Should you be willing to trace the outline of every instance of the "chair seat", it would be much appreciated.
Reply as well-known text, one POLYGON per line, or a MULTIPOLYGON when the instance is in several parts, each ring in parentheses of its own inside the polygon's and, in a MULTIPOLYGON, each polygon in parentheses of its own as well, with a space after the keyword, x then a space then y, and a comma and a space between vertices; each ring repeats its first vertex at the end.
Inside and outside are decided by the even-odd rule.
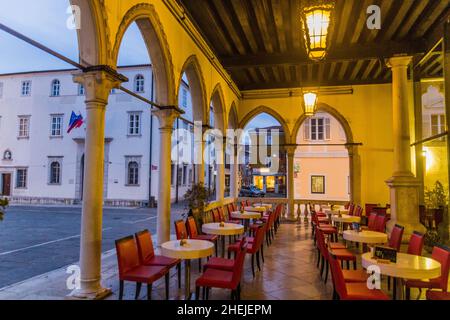
MULTIPOLYGON (((226 289, 230 289, 234 290, 235 288, 233 285, 232 280, 233 276, 233 272, 221 270, 213 269, 207 269, 200 278, 196 279, 196 287, 212 287, 226 289)), ((236 285, 237 287, 237 282, 236 285)))
POLYGON ((343 275, 346 283, 365 283, 367 282, 368 274, 363 270, 342 270, 343 275))
POLYGON ((214 242, 218 239, 218 236, 216 235, 198 235, 192 239, 198 240, 202 240, 214 242))
POLYGON ((175 266, 180 263, 181 260, 167 257, 158 255, 156 255, 151 258, 144 261, 144 265, 151 266, 165 266, 169 268, 171 268, 175 266))
POLYGON ((335 250, 330 250, 330 254, 335 255, 338 260, 351 261, 356 261, 356 256, 351 252, 346 249, 333 249, 335 250))
POLYGON ((324 227, 320 226, 318 227, 321 232, 327 235, 332 234, 334 234, 338 232, 336 228, 332 227, 324 227))
POLYGON ((346 299, 344 300, 390 300, 389 296, 380 290, 372 290, 368 288, 366 283, 346 283, 347 295, 348 295, 346 299))
POLYGON ((213 257, 209 259, 209 260, 204 266, 204 270, 210 269, 208 268, 215 269, 229 271, 233 271, 235 261, 231 259, 213 257))
POLYGON ((168 272, 168 268, 163 266, 140 266, 131 270, 120 276, 120 280, 135 282, 146 283, 152 283, 164 276, 168 272))
POLYGON ((450 294, 449 292, 433 291, 430 290, 429 292, 428 290, 426 294, 427 300, 437 300, 446 301, 450 301, 450 294))
POLYGON ((341 243, 335 242, 332 242, 328 243, 330 249, 347 249, 346 245, 345 245, 341 243))
POLYGON ((440 284, 440 278, 435 278, 437 279, 432 279, 428 281, 426 280, 408 280, 405 282, 405 286, 408 288, 421 288, 438 289, 441 287, 440 284))
MULTIPOLYGON (((231 252, 237 252, 240 248, 240 243, 239 241, 235 243, 228 246, 228 251, 231 252)), ((254 240, 254 238, 253 237, 249 237, 247 238, 246 238, 248 243, 247 246, 247 253, 254 253, 253 250, 253 242, 248 241, 249 238, 254 240)))

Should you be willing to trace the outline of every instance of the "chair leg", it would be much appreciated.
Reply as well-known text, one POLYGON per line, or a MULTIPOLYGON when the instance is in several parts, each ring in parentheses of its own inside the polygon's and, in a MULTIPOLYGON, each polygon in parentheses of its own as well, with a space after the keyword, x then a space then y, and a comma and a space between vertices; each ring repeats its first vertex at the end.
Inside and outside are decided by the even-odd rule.
POLYGON ((263 250, 264 246, 261 246, 260 252, 261 251, 262 262, 265 263, 264 254, 264 248, 263 250))
POLYGON ((353 262, 353 269, 356 270, 357 270, 357 262, 355 259, 353 262))
POLYGON ((198 286, 196 286, 196 300, 199 300, 200 292, 200 287, 198 286))
POLYGON ((124 285, 124 281, 120 281, 119 284, 119 300, 122 300, 123 298, 124 285))
POLYGON ((215 247, 215 252, 217 258, 218 256, 218 245, 217 241, 218 243, 217 239, 214 243, 215 247))
POLYGON ((260 262, 260 256, 259 252, 260 251, 256 252, 256 260, 257 266, 259 271, 261 271, 260 262))
POLYGON ((152 288, 152 284, 150 283, 148 284, 147 285, 147 299, 150 300, 151 300, 152 288))
POLYGON ((405 296, 406 300, 410 300, 411 292, 410 288, 406 287, 405 290, 405 296))
POLYGON ((325 259, 326 258, 322 257, 320 271, 320 276, 322 279, 324 270, 325 263, 325 259))
POLYGON ((201 257, 199 260, 198 258, 199 266, 199 271, 201 274, 202 261, 201 257))
POLYGON ((237 289, 237 300, 241 300, 241 285, 239 282, 237 289))
POLYGON ((321 256, 320 251, 321 250, 317 249, 318 256, 317 260, 317 264, 316 267, 319 268, 320 264, 321 256))
POLYGON ((231 290, 231 297, 230 295, 231 300, 235 300, 235 295, 236 297, 235 292, 235 290, 231 290))
POLYGON ((252 270, 253 278, 255 278, 254 261, 255 259, 254 254, 252 254, 251 259, 251 266, 252 270))
POLYGON ((346 262, 347 270, 350 270, 350 262, 348 259, 346 262))
POLYGON ((208 286, 206 289, 205 299, 208 300, 209 300, 209 293, 210 289, 208 286))
POLYGON ((139 300, 138 299, 140 292, 142 284, 143 283, 137 282, 136 284, 135 299, 135 300, 139 300))
POLYGON ((178 288, 181 289, 181 261, 177 266, 178 282, 178 288))
POLYGON ((326 266, 325 275, 324 283, 326 284, 328 279, 329 269, 329 264, 330 263, 326 262, 326 266))
POLYGON ((170 280, 170 276, 169 271, 165 276, 165 283, 166 291, 165 289, 166 296, 166 300, 169 300, 169 294, 170 282, 169 284, 170 280))

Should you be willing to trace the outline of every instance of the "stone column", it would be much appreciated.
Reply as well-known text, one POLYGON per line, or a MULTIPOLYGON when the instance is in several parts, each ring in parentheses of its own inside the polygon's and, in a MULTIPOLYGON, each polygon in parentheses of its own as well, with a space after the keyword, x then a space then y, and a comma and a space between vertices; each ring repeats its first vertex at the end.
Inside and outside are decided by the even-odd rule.
POLYGON ((225 183, 225 147, 226 145, 223 137, 216 137, 216 142, 215 146, 217 166, 216 171, 217 169, 216 176, 216 199, 219 203, 223 204, 224 199, 225 183))
POLYGON ((396 57, 389 59, 388 65, 392 69, 393 79, 392 93, 393 97, 393 114, 394 172, 392 177, 386 182, 390 188, 391 208, 391 220, 388 225, 389 232, 395 224, 399 224, 405 227, 404 238, 407 241, 414 230, 423 231, 423 228, 419 221, 419 191, 420 183, 411 171, 411 147, 408 105, 408 77, 407 73, 408 67, 412 60, 412 57, 396 57))
POLYGON ((78 73, 73 76, 74 81, 83 85, 85 89, 86 102, 86 128, 84 181, 80 244, 80 287, 71 293, 71 298, 84 299, 100 299, 111 293, 109 289, 103 288, 101 284, 102 223, 102 214, 104 178, 105 112, 109 94, 112 88, 118 88, 121 82, 126 81, 125 77, 119 75, 113 70, 103 67, 91 67, 83 73, 78 73))
POLYGON ((348 150, 349 160, 350 192, 350 201, 357 204, 363 205, 361 202, 361 165, 360 156, 358 152, 358 146, 354 144, 349 144, 345 146, 348 150))
POLYGON ((290 145, 285 147, 287 152, 287 185, 288 207, 287 214, 286 218, 289 220, 294 221, 296 220, 295 214, 294 195, 294 159, 295 153, 297 146, 295 145, 290 145))
POLYGON ((154 111, 151 113, 158 118, 160 127, 159 129, 160 133, 159 171, 159 175, 157 207, 157 242, 159 246, 163 243, 170 240, 171 206, 171 187, 170 183, 171 171, 172 135, 174 121, 182 112, 176 107, 168 106, 154 111))
POLYGON ((238 152, 237 154, 238 149, 235 145, 231 145, 232 153, 230 158, 232 163, 231 162, 230 169, 230 197, 234 199, 238 197, 238 175, 239 165, 238 163, 239 159, 238 152))

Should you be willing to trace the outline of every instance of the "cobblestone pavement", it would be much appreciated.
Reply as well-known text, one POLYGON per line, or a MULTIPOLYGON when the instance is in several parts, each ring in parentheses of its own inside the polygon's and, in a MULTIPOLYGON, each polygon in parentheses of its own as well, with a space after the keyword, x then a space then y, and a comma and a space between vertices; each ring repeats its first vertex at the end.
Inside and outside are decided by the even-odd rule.
MULTIPOLYGON (((67 206, 11 206, 7 211, 4 221, 0 223, 0 288, 62 267, 77 262, 79 258, 80 226, 81 220, 81 207, 67 206)), ((103 216, 103 234, 102 251, 105 252, 114 248, 114 241, 144 229, 148 229, 155 234, 156 227, 156 209, 142 208, 105 208, 103 216)), ((172 219, 178 219, 185 207, 182 203, 172 207, 172 219)))

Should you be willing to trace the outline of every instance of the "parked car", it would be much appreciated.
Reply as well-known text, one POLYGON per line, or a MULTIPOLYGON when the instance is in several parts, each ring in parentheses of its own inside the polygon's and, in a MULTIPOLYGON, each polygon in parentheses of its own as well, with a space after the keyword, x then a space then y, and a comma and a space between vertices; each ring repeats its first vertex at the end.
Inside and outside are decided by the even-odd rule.
POLYGON ((265 197, 265 193, 261 190, 255 187, 256 186, 251 186, 249 187, 242 187, 240 191, 240 197, 265 197))

